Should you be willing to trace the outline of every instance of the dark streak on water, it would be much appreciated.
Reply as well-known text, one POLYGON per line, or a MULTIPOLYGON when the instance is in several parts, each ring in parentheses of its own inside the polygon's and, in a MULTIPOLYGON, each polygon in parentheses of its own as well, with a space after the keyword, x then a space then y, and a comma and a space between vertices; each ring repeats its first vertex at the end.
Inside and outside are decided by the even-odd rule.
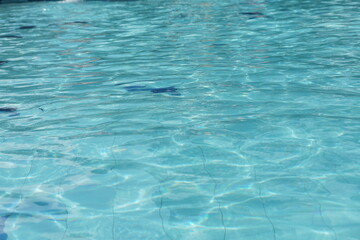
POLYGON ((24 38, 22 36, 10 34, 5 34, 7 35, 0 35, 0 38, 15 38, 19 39, 20 38, 24 38))
POLYGON ((31 29, 36 28, 36 26, 30 25, 28 26, 22 26, 18 28, 20 29, 31 29))
POLYGON ((16 112, 17 109, 16 108, 8 107, 2 107, 1 109, 0 107, 0 112, 16 112))

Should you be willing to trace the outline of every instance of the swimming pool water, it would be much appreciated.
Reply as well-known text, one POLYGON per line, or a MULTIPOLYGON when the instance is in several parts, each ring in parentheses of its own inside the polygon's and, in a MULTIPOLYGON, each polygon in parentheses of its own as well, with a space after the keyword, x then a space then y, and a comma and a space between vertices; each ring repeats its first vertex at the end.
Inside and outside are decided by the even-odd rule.
POLYGON ((15 4, 0 4, 0 166, 0 239, 19 240, 75 239, 178 240, 354 240, 360 237, 360 177, 359 172, 360 144, 360 59, 360 6, 358 1, 342 0, 319 1, 211 0, 142 0, 110 2, 42 2, 15 4))

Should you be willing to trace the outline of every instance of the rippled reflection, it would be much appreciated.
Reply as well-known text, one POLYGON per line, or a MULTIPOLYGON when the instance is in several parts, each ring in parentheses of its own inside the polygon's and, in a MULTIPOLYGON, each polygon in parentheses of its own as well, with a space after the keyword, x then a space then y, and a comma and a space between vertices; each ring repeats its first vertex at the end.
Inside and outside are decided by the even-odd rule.
POLYGON ((274 1, 252 0, 236 1, 141 0, 137 1, 84 1, 42 2, 18 4, 0 4, 0 144, 0 239, 148 239, 165 240, 294 239, 325 240, 354 239, 358 236, 359 210, 358 143, 359 115, 358 60, 359 6, 355 1, 274 1))

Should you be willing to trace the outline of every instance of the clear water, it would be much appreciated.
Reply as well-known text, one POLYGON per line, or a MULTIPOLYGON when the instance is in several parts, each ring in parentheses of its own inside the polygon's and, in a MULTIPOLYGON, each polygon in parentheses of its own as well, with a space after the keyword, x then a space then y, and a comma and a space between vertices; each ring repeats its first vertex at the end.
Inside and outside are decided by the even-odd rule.
POLYGON ((45 2, 0 5, 0 72, 0 108, 18 108, 15 112, 0 112, 0 239, 17 240, 77 239, 144 240, 265 240, 354 240, 360 237, 360 84, 360 3, 354 0, 286 1, 145 0, 122 2, 81 2, 77 3, 45 2), (152 92, 152 90, 175 87, 175 92, 152 92), (35 26, 35 28, 18 29, 22 26, 35 26), (131 91, 131 87, 145 90, 131 91))

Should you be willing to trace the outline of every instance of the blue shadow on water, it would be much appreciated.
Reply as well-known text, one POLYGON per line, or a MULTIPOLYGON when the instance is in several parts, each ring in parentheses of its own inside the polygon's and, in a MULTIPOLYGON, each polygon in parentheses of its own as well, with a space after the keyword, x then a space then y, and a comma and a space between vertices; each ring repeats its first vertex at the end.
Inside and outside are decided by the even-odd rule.
POLYGON ((178 89, 172 86, 171 87, 157 88, 149 88, 145 86, 128 86, 123 88, 129 92, 146 91, 148 91, 154 93, 170 93, 168 94, 173 95, 177 96, 182 95, 176 91, 178 90, 178 89))
POLYGON ((266 18, 267 16, 260 12, 241 12, 240 14, 247 17, 248 19, 261 18, 266 18))
POLYGON ((10 34, 3 34, 5 35, 0 35, 0 38, 18 38, 16 39, 21 38, 22 38, 22 36, 10 34))
POLYGON ((7 116, 16 116, 20 115, 17 111, 17 109, 16 108, 8 107, 0 107, 0 113, 9 113, 11 114, 7 116))
POLYGON ((19 29, 32 29, 37 27, 33 25, 27 25, 25 26, 20 26, 19 29))
POLYGON ((2 107, 1 109, 0 107, 0 112, 16 112, 17 109, 16 108, 8 107, 2 107))

